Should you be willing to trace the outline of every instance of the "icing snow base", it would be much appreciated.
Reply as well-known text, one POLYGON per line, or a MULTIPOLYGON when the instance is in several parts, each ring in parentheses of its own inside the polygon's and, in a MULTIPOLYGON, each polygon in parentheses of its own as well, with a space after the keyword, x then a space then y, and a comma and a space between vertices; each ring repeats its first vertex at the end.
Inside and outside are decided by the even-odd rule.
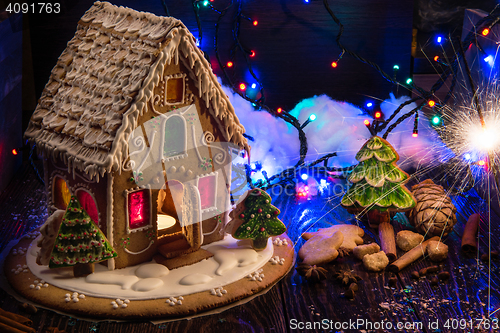
POLYGON ((258 252, 252 249, 248 242, 237 240, 227 235, 225 239, 202 247, 208 251, 214 253, 214 257, 202 261, 195 264, 167 271, 154 263, 148 262, 126 268, 109 271, 107 267, 99 264, 95 264, 95 272, 87 277, 74 278, 72 267, 53 269, 36 264, 36 254, 39 249, 36 245, 36 239, 32 242, 26 254, 27 265, 33 274, 51 285, 90 296, 115 299, 120 298, 135 300, 155 299, 182 296, 222 287, 245 277, 265 265, 273 255, 273 249, 272 238, 269 239, 266 249, 258 252), (138 277, 136 272, 140 272, 139 275, 147 278, 138 277), (156 283, 149 283, 152 279, 156 283))

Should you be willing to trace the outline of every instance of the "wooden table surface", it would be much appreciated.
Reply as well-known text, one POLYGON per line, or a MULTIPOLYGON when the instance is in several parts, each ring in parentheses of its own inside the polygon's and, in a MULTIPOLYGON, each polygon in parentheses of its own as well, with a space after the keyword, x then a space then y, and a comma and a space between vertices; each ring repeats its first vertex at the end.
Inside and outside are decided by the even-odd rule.
MULTIPOLYGON (((0 294, 0 307, 6 310, 23 314, 31 318, 38 332, 43 332, 49 327, 57 327, 68 332, 125 332, 298 332, 303 325, 323 322, 324 326, 306 331, 315 332, 371 332, 369 325, 386 327, 375 331, 406 332, 475 332, 492 331, 500 311, 493 312, 500 307, 499 278, 499 266, 497 261, 491 261, 491 271, 487 262, 482 261, 475 256, 467 257, 460 250, 460 239, 467 218, 472 212, 480 210, 486 218, 487 204, 472 190, 465 196, 454 196, 453 200, 458 209, 458 224, 445 241, 449 246, 449 258, 442 263, 443 269, 452 273, 449 282, 431 286, 429 279, 411 280, 410 272, 433 264, 426 259, 422 259, 397 275, 397 285, 393 288, 388 286, 389 272, 367 273, 360 262, 350 257, 339 259, 327 266, 329 273, 328 279, 316 284, 310 284, 297 274, 294 269, 267 293, 243 305, 234 307, 219 314, 155 325, 149 322, 95 322, 77 319, 41 309, 34 315, 24 314, 18 308, 20 303, 1 289, 0 294), (341 296, 345 289, 333 279, 333 272, 340 269, 352 269, 363 278, 354 300, 350 300, 341 296), (407 327, 399 330, 395 328, 398 323, 407 327), (468 329, 460 329, 460 324, 466 324, 468 329), (361 324, 354 330, 352 323, 361 324), (386 329, 390 325, 394 326, 393 330, 386 329)), ((27 163, 19 171, 8 187, 0 196, 0 213, 1 229, 0 250, 4 249, 8 242, 34 229, 44 222, 46 212, 43 204, 45 195, 31 167, 27 163)), ((351 216, 338 206, 340 196, 322 196, 309 201, 297 202, 295 197, 283 195, 273 199, 273 204, 282 210, 281 217, 289 229, 289 235, 294 241, 308 228, 324 227, 339 223, 353 223, 351 216)), ((499 219, 492 209, 491 224, 491 249, 499 250, 499 219)), ((488 253, 488 220, 481 222, 480 253, 488 253)), ((378 236, 372 229, 362 226, 366 230, 365 241, 378 241, 378 236)), ((398 217, 398 221, 394 223, 396 231, 405 228, 405 220, 398 217)))

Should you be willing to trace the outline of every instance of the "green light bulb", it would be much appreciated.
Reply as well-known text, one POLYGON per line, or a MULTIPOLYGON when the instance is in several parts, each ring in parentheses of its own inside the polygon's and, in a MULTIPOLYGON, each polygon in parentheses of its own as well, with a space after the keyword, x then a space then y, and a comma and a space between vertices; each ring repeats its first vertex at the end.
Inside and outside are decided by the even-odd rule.
POLYGON ((399 70, 399 66, 398 65, 394 65, 393 68, 395 70, 399 70))
POLYGON ((406 81, 406 84, 410 85, 412 83, 412 79, 410 78, 409 77, 406 81))
POLYGON ((436 115, 432 117, 431 121, 433 125, 439 125, 441 121, 441 120, 439 116, 436 115))

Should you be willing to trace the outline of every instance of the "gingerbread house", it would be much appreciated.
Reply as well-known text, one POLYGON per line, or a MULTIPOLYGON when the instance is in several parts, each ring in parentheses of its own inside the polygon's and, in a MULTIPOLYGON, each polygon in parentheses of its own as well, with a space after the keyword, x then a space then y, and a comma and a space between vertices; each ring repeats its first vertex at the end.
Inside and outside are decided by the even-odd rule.
POLYGON ((115 6, 106 2, 95 2, 80 20, 75 35, 58 59, 24 135, 36 145, 44 160, 44 172, 49 212, 65 208, 71 195, 76 195, 91 217, 104 233, 118 254, 117 258, 106 261, 110 269, 125 267, 149 260, 159 253, 168 258, 196 251, 202 245, 221 239, 229 205, 231 155, 249 147, 233 108, 212 72, 211 67, 188 29, 178 20, 115 6))

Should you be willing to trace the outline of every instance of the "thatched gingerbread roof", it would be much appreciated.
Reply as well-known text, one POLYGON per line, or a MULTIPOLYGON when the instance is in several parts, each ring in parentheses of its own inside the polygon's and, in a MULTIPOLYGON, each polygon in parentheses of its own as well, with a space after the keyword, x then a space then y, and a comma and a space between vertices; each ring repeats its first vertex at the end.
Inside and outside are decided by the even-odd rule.
POLYGON ((248 143, 243 136, 244 128, 239 122, 230 103, 213 74, 209 63, 195 43, 195 39, 184 25, 179 20, 169 17, 162 17, 98 1, 85 13, 79 22, 75 35, 59 58, 39 101, 25 134, 47 156, 60 157, 72 168, 76 168, 93 176, 120 169, 128 157, 128 137, 136 127, 139 116, 147 110, 146 106, 153 95, 152 89, 158 84, 165 66, 181 61, 190 71, 190 75, 207 107, 216 121, 226 140, 248 150, 248 143))

